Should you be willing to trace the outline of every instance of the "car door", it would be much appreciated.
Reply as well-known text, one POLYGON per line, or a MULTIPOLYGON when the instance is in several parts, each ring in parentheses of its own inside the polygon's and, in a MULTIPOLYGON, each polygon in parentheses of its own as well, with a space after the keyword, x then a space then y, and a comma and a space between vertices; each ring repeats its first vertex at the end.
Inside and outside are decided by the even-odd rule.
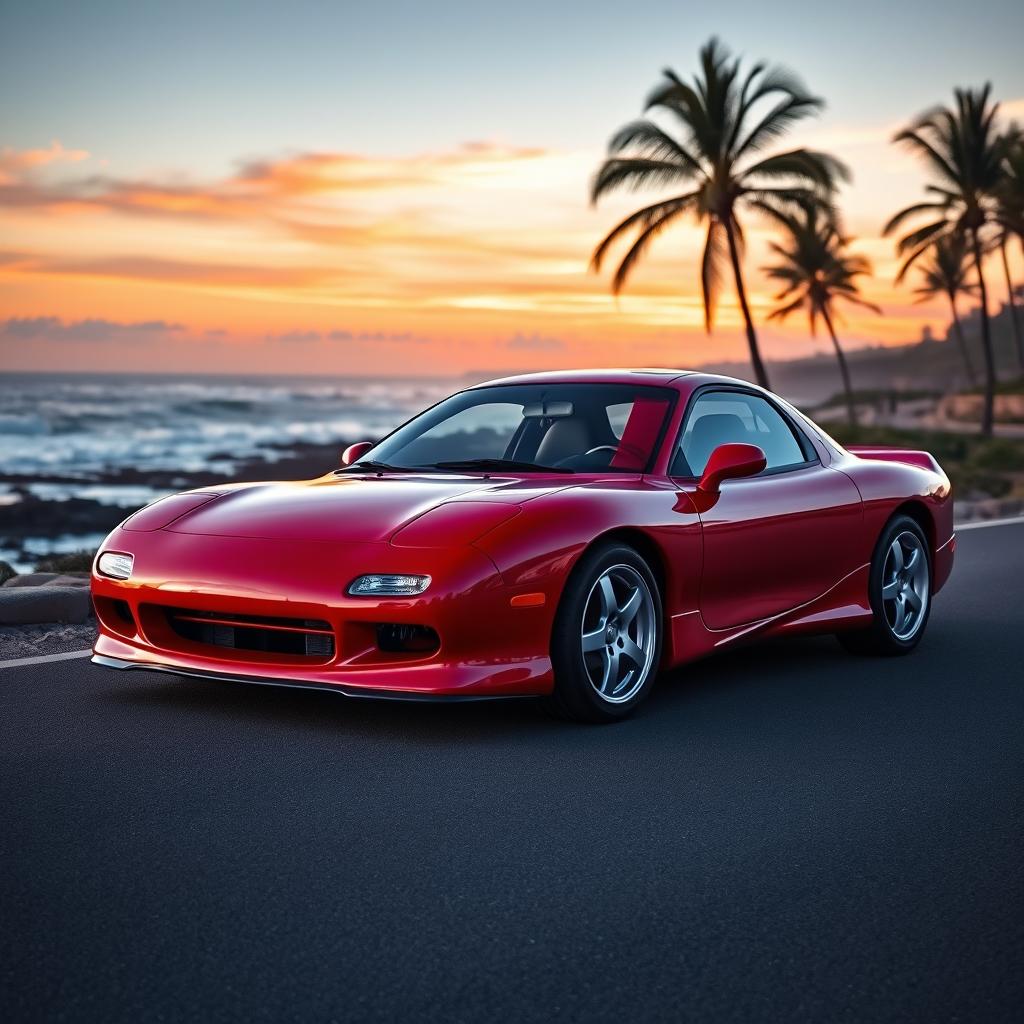
POLYGON ((734 442, 753 443, 765 451, 767 468, 756 476, 725 481, 715 501, 701 511, 703 549, 700 607, 705 624, 712 629, 727 629, 781 614, 822 595, 857 567, 845 539, 860 525, 862 513, 860 494, 847 476, 822 464, 813 445, 794 420, 766 397, 745 389, 714 386, 696 393, 687 412, 670 472, 687 489, 693 491, 711 453, 719 444, 734 442))

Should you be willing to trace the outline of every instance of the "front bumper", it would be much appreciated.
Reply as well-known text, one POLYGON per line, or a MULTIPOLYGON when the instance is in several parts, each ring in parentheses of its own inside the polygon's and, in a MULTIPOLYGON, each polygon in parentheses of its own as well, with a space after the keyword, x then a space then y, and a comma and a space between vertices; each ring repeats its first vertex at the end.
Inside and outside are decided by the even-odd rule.
POLYGON ((218 679, 326 689, 352 696, 379 696, 404 699, 467 698, 538 695, 550 692, 552 681, 549 644, 555 596, 539 607, 514 607, 509 602, 522 588, 507 587, 489 557, 471 546, 452 549, 400 549, 387 544, 347 544, 155 533, 145 534, 114 531, 104 549, 131 551, 135 557, 134 575, 124 582, 93 575, 92 586, 99 626, 93 661, 107 667, 148 669, 218 679), (330 630, 332 652, 313 656, 262 650, 229 649, 179 634, 169 624, 173 613, 289 621, 315 620, 330 630), (352 578, 367 572, 413 572, 431 575, 433 583, 423 595, 407 598, 353 598, 344 593, 352 578), (441 646, 429 652, 383 650, 378 641, 377 624, 424 625, 436 631, 441 646))

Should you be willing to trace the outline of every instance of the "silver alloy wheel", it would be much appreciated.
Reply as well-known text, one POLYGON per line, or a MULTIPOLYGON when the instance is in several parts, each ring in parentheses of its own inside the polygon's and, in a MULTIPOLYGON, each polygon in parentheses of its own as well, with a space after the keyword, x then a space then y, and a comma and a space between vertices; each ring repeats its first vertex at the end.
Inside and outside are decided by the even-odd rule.
POLYGON ((924 621, 930 597, 929 588, 929 571, 926 551, 918 535, 910 531, 903 531, 895 537, 886 553, 882 578, 882 602, 886 620, 894 636, 901 641, 907 641, 914 637, 924 621))
POLYGON ((591 684, 601 699, 610 703, 621 704, 633 697, 645 682, 652 668, 655 653, 658 627, 652 594, 643 576, 631 565, 619 564, 606 569, 591 588, 584 609, 581 642, 584 664, 591 684))

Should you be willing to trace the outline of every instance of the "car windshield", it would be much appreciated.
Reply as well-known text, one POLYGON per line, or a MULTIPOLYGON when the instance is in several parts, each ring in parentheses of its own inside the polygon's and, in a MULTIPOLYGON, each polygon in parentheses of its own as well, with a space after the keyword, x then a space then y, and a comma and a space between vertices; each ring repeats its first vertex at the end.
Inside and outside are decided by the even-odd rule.
POLYGON ((426 468, 459 471, 479 471, 643 472, 651 461, 676 395, 671 389, 642 385, 600 384, 522 384, 476 388, 453 395, 404 425, 369 451, 361 462, 385 468, 426 468))

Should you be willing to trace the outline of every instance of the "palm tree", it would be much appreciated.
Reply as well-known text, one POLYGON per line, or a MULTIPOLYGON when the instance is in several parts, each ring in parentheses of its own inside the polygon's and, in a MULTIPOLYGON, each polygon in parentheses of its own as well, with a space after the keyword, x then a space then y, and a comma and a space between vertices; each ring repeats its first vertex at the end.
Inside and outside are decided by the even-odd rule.
POLYGON ((797 203, 818 202, 828 205, 837 179, 849 177, 844 166, 828 155, 800 148, 765 156, 762 151, 798 120, 821 110, 824 101, 810 95, 790 72, 758 63, 742 76, 739 61, 714 37, 700 51, 701 72, 690 85, 669 69, 648 99, 647 106, 673 118, 679 131, 678 139, 649 118, 631 122, 618 131, 609 142, 609 153, 592 183, 592 202, 620 187, 630 188, 686 186, 686 190, 638 210, 615 227, 593 252, 592 268, 599 271, 610 246, 625 235, 635 235, 612 280, 613 293, 618 294, 653 238, 679 217, 691 213, 708 228, 700 273, 706 329, 712 331, 724 260, 728 255, 746 330, 753 372, 760 386, 768 385, 742 275, 743 233, 737 214, 742 207, 777 219, 797 203))
MULTIPOLYGON (((925 262, 918 266, 922 282, 914 291, 918 302, 925 302, 941 295, 948 299, 953 317, 953 329, 964 364, 969 385, 974 387, 977 382, 976 373, 970 358, 957 307, 958 295, 975 296, 979 287, 967 280, 970 267, 968 241, 963 234, 956 233, 939 238, 930 248, 925 262)), ((897 284, 904 278, 905 272, 901 272, 897 277, 897 284)))
POLYGON ((927 213, 935 219, 901 237, 896 250, 904 259, 901 274, 941 238, 960 231, 968 238, 980 295, 983 351, 985 363, 985 393, 981 427, 982 435, 992 436, 996 377, 983 260, 994 219, 993 202, 1005 175, 1004 160, 1009 149, 1010 137, 999 134, 995 126, 999 103, 989 103, 990 84, 979 90, 955 90, 955 108, 938 107, 923 114, 907 128, 896 135, 894 141, 906 144, 925 160, 938 182, 927 185, 930 198, 898 212, 883 230, 888 235, 906 221, 927 213))
POLYGON ((871 266, 866 258, 846 252, 850 240, 842 236, 834 220, 823 216, 817 206, 808 206, 797 217, 787 217, 784 222, 789 235, 786 245, 770 242, 770 248, 780 259, 779 263, 764 269, 768 277, 780 282, 783 288, 774 299, 781 304, 769 315, 769 319, 785 320, 790 314, 802 308, 807 312, 812 335, 816 335, 819 317, 823 322, 833 345, 840 369, 850 425, 856 425, 856 413, 848 365, 834 327, 834 303, 839 299, 866 307, 880 314, 880 308, 860 297, 856 278, 871 273, 871 266))
POLYGON ((1010 141, 1004 165, 1004 177, 997 190, 996 199, 995 218, 999 228, 998 243, 1008 292, 1008 300, 1018 359, 1024 371, 1024 343, 1015 300, 1015 292, 1010 271, 1007 247, 1015 235, 1024 249, 1024 138, 1014 126, 1008 134, 1010 141))

